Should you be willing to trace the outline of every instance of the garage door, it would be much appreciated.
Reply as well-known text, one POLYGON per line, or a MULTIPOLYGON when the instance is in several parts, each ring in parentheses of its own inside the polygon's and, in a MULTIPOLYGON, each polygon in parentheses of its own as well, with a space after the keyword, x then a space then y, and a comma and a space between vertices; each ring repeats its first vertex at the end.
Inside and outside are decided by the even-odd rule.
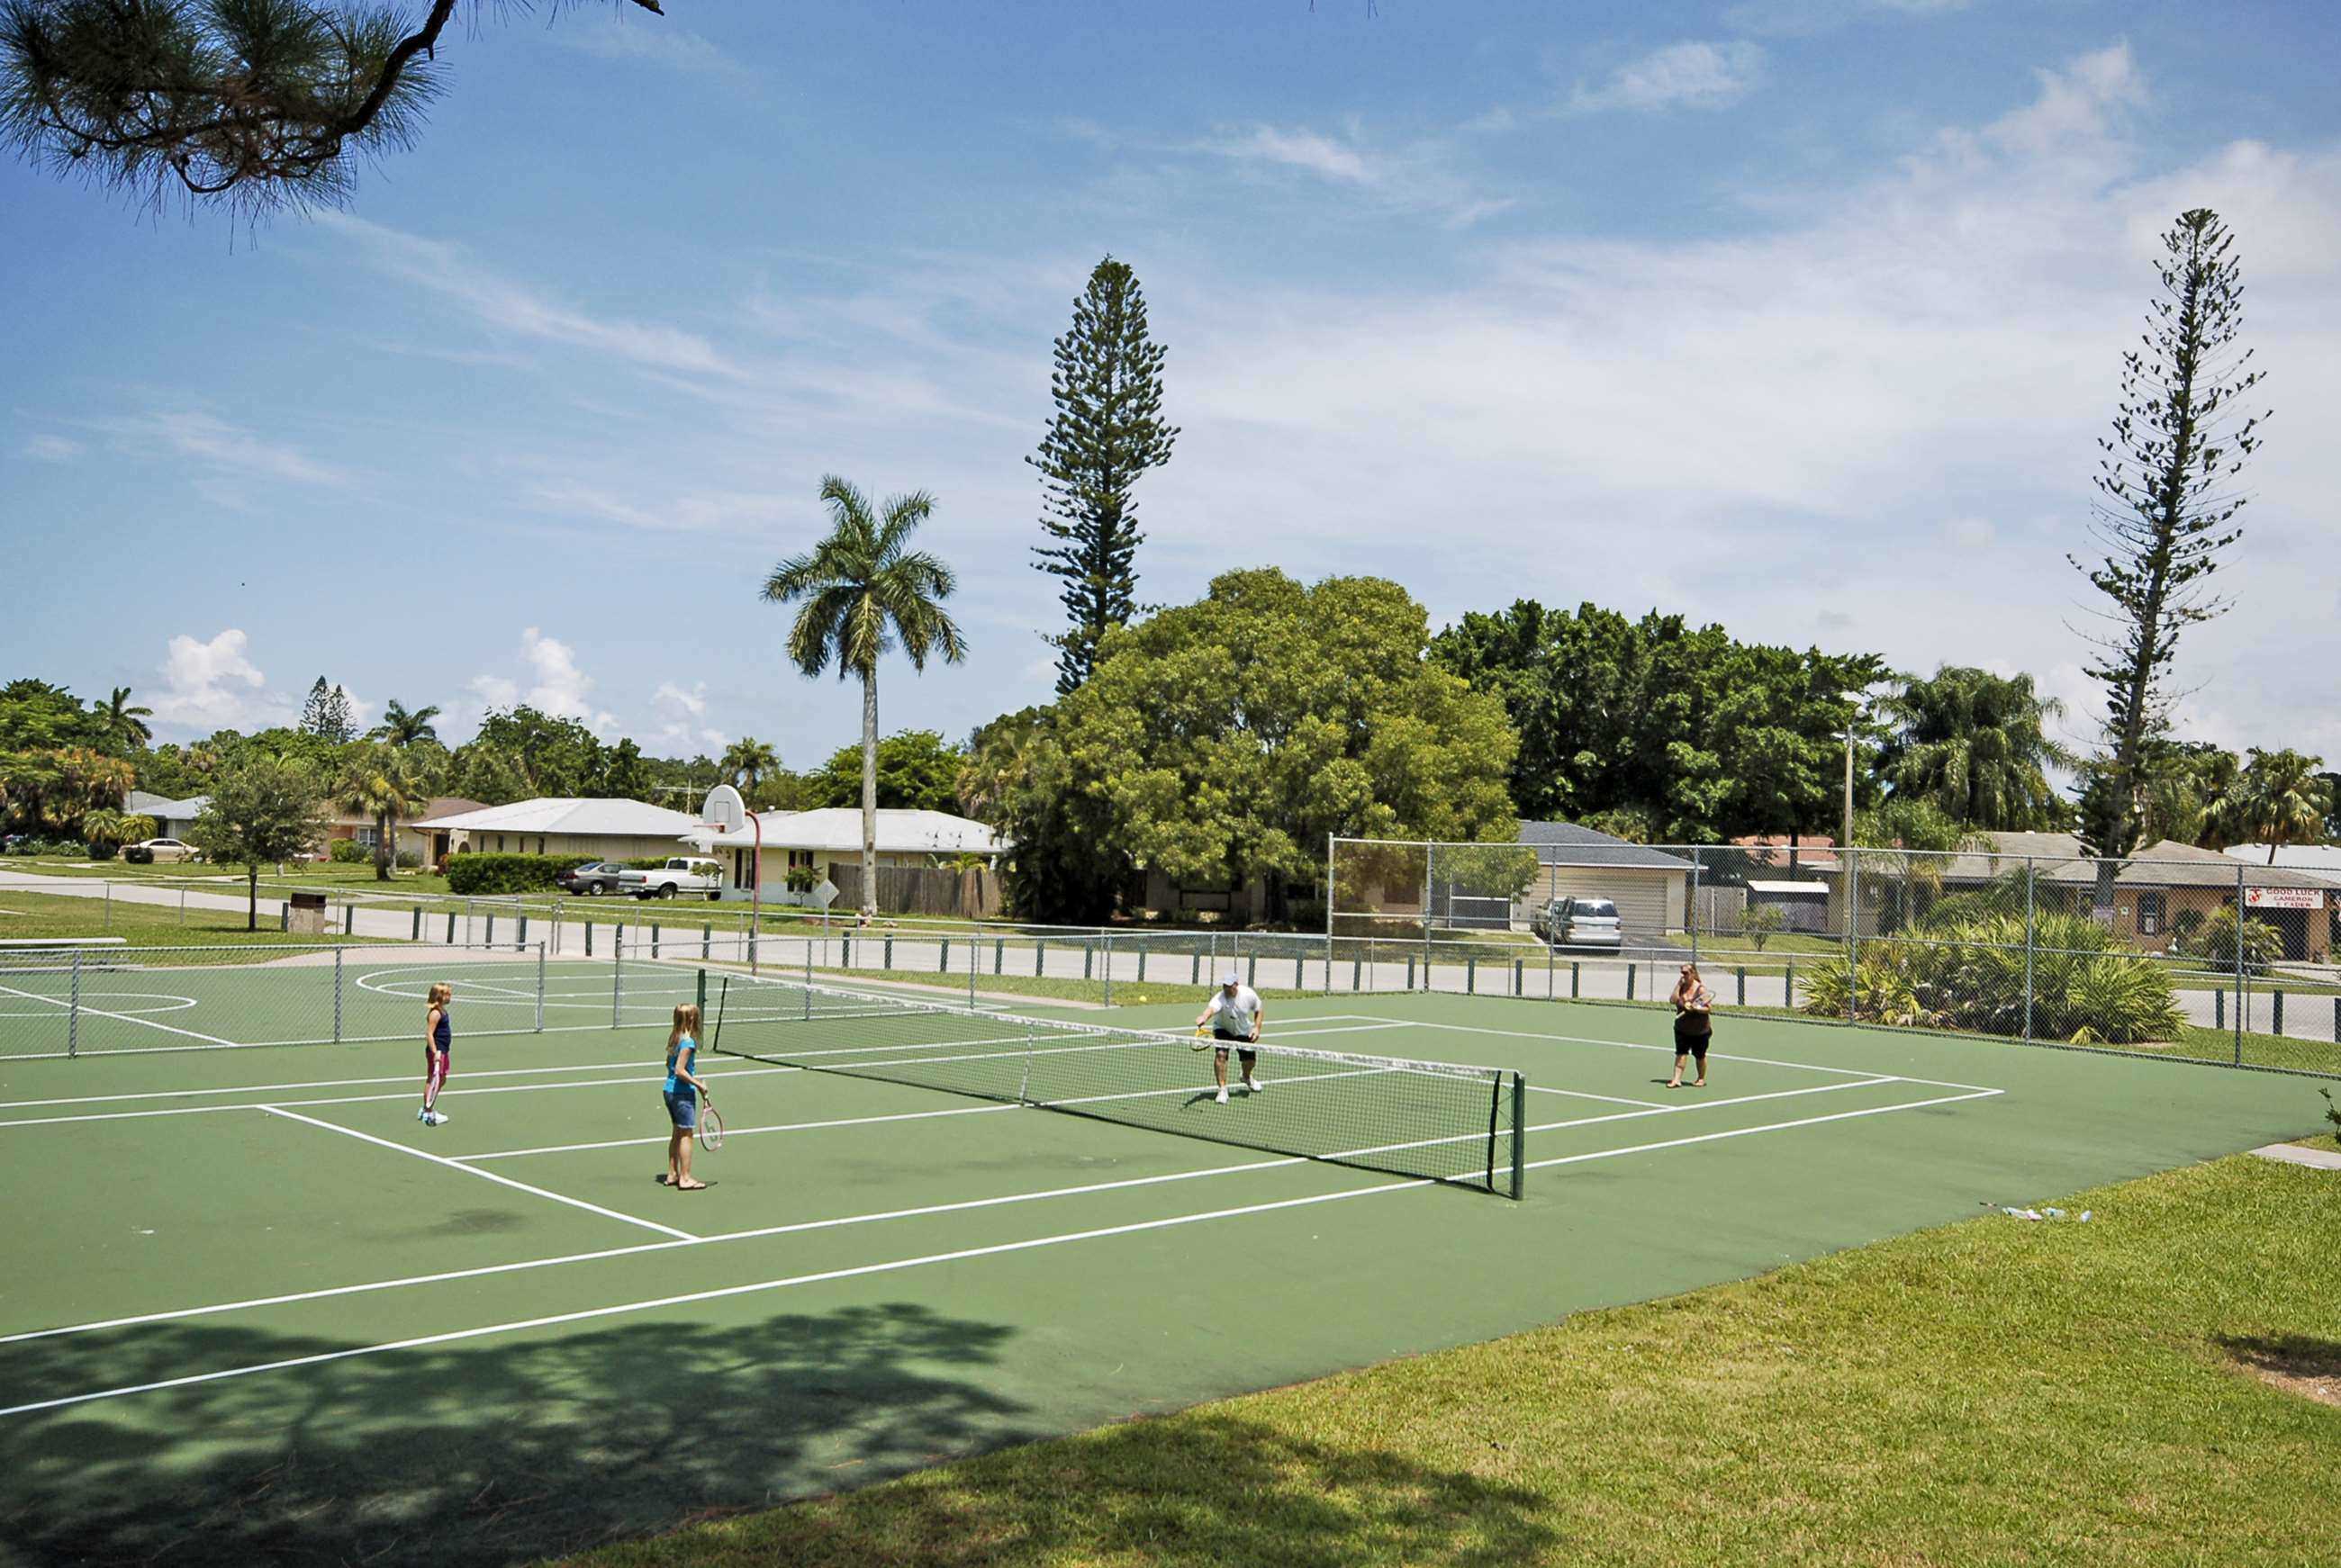
POLYGON ((1544 868, 1540 884, 1545 888, 1544 898, 1576 896, 1607 898, 1617 905, 1624 929, 1630 934, 1655 934, 1682 928, 1682 875, 1674 872, 1642 868, 1550 866, 1544 868))

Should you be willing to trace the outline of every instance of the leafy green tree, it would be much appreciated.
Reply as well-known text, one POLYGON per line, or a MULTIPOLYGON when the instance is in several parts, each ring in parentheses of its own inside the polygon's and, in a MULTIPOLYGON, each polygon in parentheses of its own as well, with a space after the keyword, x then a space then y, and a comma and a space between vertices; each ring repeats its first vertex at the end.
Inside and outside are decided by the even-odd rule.
POLYGON ((2168 680, 2181 632, 2223 613, 2227 605, 2205 590, 2224 551, 2241 535, 2233 521, 2248 498, 2232 485, 2245 461, 2257 448, 2260 414, 2233 424, 2237 405, 2263 379, 2233 347, 2241 331, 2243 291, 2231 233, 2213 211, 2202 207, 2184 213, 2162 239, 2166 252, 2142 348, 2125 352, 2117 414, 2100 461, 2092 532, 2105 553, 2094 566, 2073 561, 2107 603, 2102 612, 2114 630, 2095 637, 2087 672, 2105 690, 2104 746, 2083 787, 2083 833, 2092 851, 2103 857, 2094 888, 2097 918, 2110 923, 2118 861, 2139 845, 2151 762, 2168 729, 2168 680))
POLYGON ((98 730, 108 743, 124 753, 132 753, 145 746, 152 739, 152 729, 144 721, 153 716, 152 708, 130 704, 131 688, 117 687, 113 689, 106 703, 95 710, 95 720, 98 730))
POLYGON ((1023 739, 1021 768, 1007 791, 1002 827, 1014 846, 1009 882, 1019 909, 1033 917, 1100 918, 1133 877, 1153 868, 1183 882, 1240 886, 1260 878, 1273 916, 1281 918, 1294 886, 1320 887, 1329 835, 1512 841, 1518 829, 1505 782, 1519 745, 1499 701, 1426 659, 1426 614, 1397 584, 1373 578, 1334 578, 1307 588, 1273 569, 1229 572, 1215 580, 1206 598, 1107 634, 1096 670, 1023 739))
POLYGON ((1802 831, 1838 816, 1845 729, 1855 710, 1844 694, 1878 682, 1887 672, 1878 658, 1738 642, 1718 625, 1694 629, 1679 616, 1646 615, 1637 621, 1586 602, 1570 613, 1521 600, 1499 614, 1469 613, 1433 640, 1432 655, 1441 665, 1502 701, 1522 741, 1509 783, 1523 815, 1610 823, 1655 842, 1714 842, 1741 833, 1802 831))
POLYGON ((576 719, 546 713, 524 703, 488 712, 473 739, 455 753, 459 793, 493 804, 537 797, 563 798, 585 796, 594 791, 605 768, 602 744, 590 729, 576 719))
MULTIPOLYGON (((359 0, 6 0, 0 4, 0 140, 15 144, 32 161, 128 194, 151 205, 175 193, 192 203, 224 203, 243 213, 345 200, 358 162, 410 144, 419 134, 423 108, 439 91, 435 52, 457 0, 430 0, 420 23, 410 24, 403 8, 359 0)), ((631 0, 637 7, 662 15, 660 0, 631 0)))
POLYGON ((833 664, 841 680, 858 676, 862 687, 862 911, 876 914, 877 674, 882 657, 898 648, 919 672, 937 652, 952 664, 962 660, 966 650, 958 627, 941 606, 956 588, 954 573, 938 557, 911 548, 911 536, 932 511, 933 500, 922 491, 889 499, 880 510, 845 479, 829 475, 822 481, 822 498, 830 509, 832 531, 811 552, 783 559, 770 573, 762 592, 767 602, 799 605, 788 639, 788 656, 807 679, 817 679, 833 664))
POLYGON ((324 795, 314 775, 303 765, 260 754, 239 765, 224 769, 214 782, 208 804, 189 830, 190 839, 214 860, 245 867, 248 883, 248 930, 257 929, 257 881, 261 867, 280 863, 315 846, 326 828, 324 795))
POLYGON ((2150 747, 2146 781, 2139 795, 2141 815, 2138 844, 2148 847, 2167 840, 2220 850, 2250 831, 2237 822, 2238 789, 2243 761, 2236 754, 2210 743, 2160 740, 2150 747))
POLYGON ((1059 579, 1070 627, 1049 640, 1059 650, 1058 692, 1068 693, 1087 679, 1095 665, 1100 640, 1108 629, 1125 623, 1137 610, 1134 552, 1142 540, 1131 491, 1143 473, 1168 461, 1179 431, 1161 420, 1163 346, 1151 340, 1144 296, 1131 268, 1108 255, 1097 265, 1075 306, 1071 328, 1055 342, 1051 396, 1057 408, 1037 453, 1026 460, 1041 473, 1044 500, 1043 531, 1054 543, 1035 549, 1037 569, 1059 579))
POLYGON ((384 741, 356 745, 348 749, 333 793, 344 809, 372 819, 376 839, 373 858, 377 881, 389 881, 395 857, 395 838, 398 822, 421 817, 428 809, 429 794, 409 753, 394 744, 384 741))
MULTIPOLYGON (((963 751, 945 742, 937 731, 909 729, 882 739, 877 749, 877 804, 882 809, 905 809, 955 812, 958 806, 956 785, 968 759, 963 751)), ((805 776, 807 804, 816 807, 841 807, 854 804, 859 799, 862 759, 859 746, 839 748, 820 769, 805 776)))
POLYGON ((1001 820, 1005 803, 1022 769, 1024 753, 1047 721, 1051 710, 1031 706, 995 719, 973 731, 964 749, 964 761, 954 787, 958 811, 972 819, 996 826, 1001 820))
POLYGON ((2253 837, 2269 845, 2268 865, 2274 866, 2279 849, 2286 844, 2319 839, 2333 805, 2329 787, 2319 772, 2323 759, 2289 749, 2265 750, 2253 747, 2236 785, 2236 816, 2253 837))
POLYGON ((33 752, 49 750, 70 745, 95 743, 102 739, 87 711, 67 689, 33 679, 18 679, 0 689, 0 752, 33 752))
POLYGON ((2048 779, 2047 769, 2075 764, 2069 750, 2047 736, 2046 724, 2065 712, 2061 702, 2037 694, 2030 675, 2003 677, 1977 668, 1944 665, 1931 678, 1908 678, 1878 702, 1893 727, 1876 765, 1899 799, 1926 799, 1957 824, 1985 830, 2047 830, 2063 825, 2070 813, 2048 779))
POLYGON ((437 742, 439 739, 433 720, 443 712, 437 705, 429 705, 410 711, 399 700, 393 698, 386 701, 383 721, 368 733, 368 739, 384 741, 402 749, 411 748, 423 742, 437 742))
POLYGON ((604 798, 646 799, 651 783, 651 772, 637 743, 630 738, 621 738, 614 745, 602 749, 600 770, 593 792, 604 798))
POLYGON ((110 808, 97 808, 87 812, 80 819, 79 829, 82 839, 95 859, 111 859, 122 843, 131 841, 127 819, 123 812, 110 808))

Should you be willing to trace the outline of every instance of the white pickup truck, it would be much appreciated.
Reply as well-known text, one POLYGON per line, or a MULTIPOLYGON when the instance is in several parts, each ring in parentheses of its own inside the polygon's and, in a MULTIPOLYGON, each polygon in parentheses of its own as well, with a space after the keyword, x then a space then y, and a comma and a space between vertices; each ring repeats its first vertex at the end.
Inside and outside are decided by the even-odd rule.
POLYGON ((671 898, 682 895, 700 895, 712 901, 720 898, 723 883, 723 868, 717 859, 695 857, 672 857, 662 867, 654 869, 626 868, 619 877, 619 891, 644 900, 654 898, 671 898))

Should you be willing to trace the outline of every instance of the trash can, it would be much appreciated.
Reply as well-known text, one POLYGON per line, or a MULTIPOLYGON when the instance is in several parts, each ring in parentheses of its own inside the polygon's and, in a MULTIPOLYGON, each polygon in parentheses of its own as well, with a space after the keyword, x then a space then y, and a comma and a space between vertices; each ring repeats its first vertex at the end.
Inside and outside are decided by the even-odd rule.
POLYGON ((324 892, 296 891, 291 895, 287 929, 295 933, 322 935, 325 932, 327 914, 327 897, 324 892))

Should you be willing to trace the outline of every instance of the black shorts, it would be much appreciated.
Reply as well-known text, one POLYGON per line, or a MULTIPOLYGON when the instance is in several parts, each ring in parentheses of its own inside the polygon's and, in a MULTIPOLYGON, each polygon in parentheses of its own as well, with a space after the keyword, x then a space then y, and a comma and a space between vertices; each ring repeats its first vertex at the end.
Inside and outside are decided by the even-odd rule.
POLYGON ((1258 1050, 1257 1043, 1250 1041, 1241 1037, 1214 1030, 1213 1037, 1217 1050, 1223 1053, 1231 1048, 1236 1050, 1240 1059, 1247 1063, 1256 1060, 1258 1050))
POLYGON ((1689 1032, 1679 1025, 1675 1032, 1675 1047, 1678 1054, 1689 1054, 1703 1063, 1708 1053, 1712 1036, 1711 1029, 1689 1032))

